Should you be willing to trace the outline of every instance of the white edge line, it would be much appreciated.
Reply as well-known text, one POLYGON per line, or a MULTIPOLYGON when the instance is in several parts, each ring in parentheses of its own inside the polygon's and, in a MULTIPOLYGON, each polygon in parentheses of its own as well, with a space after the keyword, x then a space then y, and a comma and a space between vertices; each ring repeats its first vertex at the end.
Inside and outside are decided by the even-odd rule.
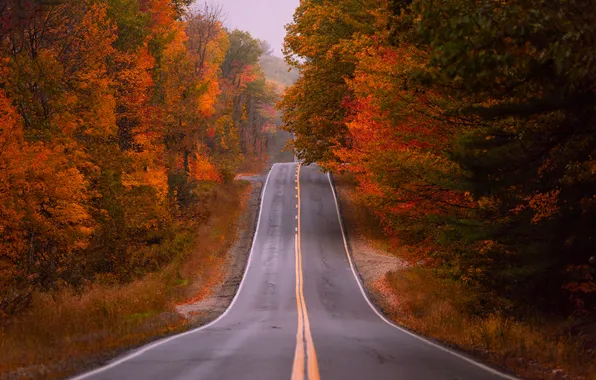
POLYGON ((213 321, 205 325, 183 333, 168 337, 145 346, 137 351, 125 357, 89 372, 71 378, 71 380, 81 380, 100 373, 115 367, 129 360, 139 356, 152 349, 176 339, 182 337, 195 333, 212 326, 225 317, 229 312, 237 300, 245 282, 246 277, 252 261, 254 246, 261 222, 262 208, 264 201, 266 188, 269 181, 270 175, 274 167, 278 164, 273 164, 268 174, 264 185, 261 192, 261 200, 255 233, 253 239, 249 255, 242 279, 234 297, 226 310, 217 318, 213 321))
POLYGON ((350 254, 349 251, 345 234, 344 228, 339 209, 338 198, 331 179, 331 174, 327 173, 329 182, 333 195, 343 240, 345 251, 353 274, 364 298, 370 307, 380 319, 389 325, 403 332, 428 344, 441 350, 451 354, 465 361, 483 369, 493 374, 509 380, 519 380, 519 379, 510 375, 506 374, 488 366, 450 349, 411 332, 397 325, 385 317, 370 300, 357 273, 350 254))

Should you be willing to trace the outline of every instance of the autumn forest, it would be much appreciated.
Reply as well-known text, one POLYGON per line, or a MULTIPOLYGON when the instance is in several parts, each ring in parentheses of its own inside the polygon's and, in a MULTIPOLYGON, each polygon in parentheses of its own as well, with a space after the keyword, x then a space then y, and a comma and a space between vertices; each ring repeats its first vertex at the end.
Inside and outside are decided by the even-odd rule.
POLYGON ((563 315, 594 313, 596 302, 596 216, 595 169, 596 129, 594 50, 596 11, 590 1, 483 1, 451 0, 333 1, 303 1, 286 36, 286 55, 302 72, 297 84, 288 91, 282 103, 285 126, 295 134, 294 148, 306 162, 320 162, 333 171, 352 173, 357 179, 361 200, 376 213, 394 246, 407 247, 409 261, 437 269, 443 275, 482 291, 476 311, 499 310, 505 313, 541 310, 563 315))
POLYGON ((559 367, 584 380, 596 374, 596 6, 585 0, 301 0, 288 26, 282 58, 276 56, 268 42, 226 25, 224 9, 216 3, 187 0, 0 0, 0 352, 0 374, 31 367, 39 378, 58 378, 81 371, 84 358, 144 343, 204 322, 179 312, 180 304, 206 296, 224 277, 230 263, 224 259, 242 228, 250 230, 250 203, 259 197, 263 175, 276 158, 270 156, 271 145, 279 152, 283 145, 305 165, 316 164, 333 176, 341 202, 346 223, 376 231, 369 238, 405 263, 401 272, 385 271, 382 285, 396 293, 396 310, 380 307, 396 323, 531 379, 557 378, 559 367), (46 373, 38 368, 79 355, 82 359, 46 373))
POLYGON ((263 157, 266 132, 275 118, 276 87, 266 82, 258 60, 268 46, 245 32, 223 28, 221 7, 205 4, 187 11, 188 1, 150 0, 93 0, 89 1, 17 1, 0 4, 0 29, 3 35, 0 56, 0 315, 11 315, 27 308, 32 292, 64 286, 79 287, 96 278, 113 283, 124 283, 171 262, 180 246, 180 230, 207 218, 217 184, 231 181, 243 160, 263 157))

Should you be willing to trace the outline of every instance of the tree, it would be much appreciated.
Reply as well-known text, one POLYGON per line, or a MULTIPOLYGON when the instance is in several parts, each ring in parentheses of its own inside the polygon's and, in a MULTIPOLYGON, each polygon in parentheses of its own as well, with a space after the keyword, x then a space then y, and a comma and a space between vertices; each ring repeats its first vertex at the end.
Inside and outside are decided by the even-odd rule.
POLYGON ((301 75, 296 84, 288 89, 280 105, 284 112, 283 119, 285 128, 294 135, 293 145, 296 155, 307 162, 324 162, 337 160, 332 149, 347 145, 345 138, 346 129, 345 120, 347 115, 342 103, 352 96, 344 78, 351 78, 355 69, 353 56, 344 43, 357 33, 373 33, 374 16, 367 12, 368 4, 376 1, 302 1, 295 14, 294 22, 288 25, 284 48, 287 61, 298 69, 301 75))
POLYGON ((267 55, 268 56, 272 55, 274 51, 272 47, 269 43, 269 42, 265 40, 261 40, 260 43, 260 48, 263 53, 263 55, 267 55))
POLYGON ((595 189, 589 172, 595 147, 592 126, 595 117, 594 74, 584 57, 593 47, 594 30, 588 20, 594 16, 594 10, 582 1, 531 3, 517 0, 506 5, 483 1, 479 3, 465 1, 432 3, 421 1, 414 4, 412 9, 423 17, 418 39, 431 47, 434 69, 424 75, 444 92, 461 100, 458 113, 462 118, 475 119, 478 128, 460 136, 453 158, 471 174, 468 190, 478 199, 485 199, 491 206, 482 210, 483 239, 497 241, 492 253, 498 264, 491 281, 510 295, 518 294, 548 303, 557 297, 563 301, 566 297, 559 287, 576 291, 571 296, 580 303, 594 304, 594 279, 587 267, 593 248, 593 233, 587 226, 592 225, 594 216, 592 201, 595 189), (445 21, 443 11, 450 14, 449 22, 445 21))

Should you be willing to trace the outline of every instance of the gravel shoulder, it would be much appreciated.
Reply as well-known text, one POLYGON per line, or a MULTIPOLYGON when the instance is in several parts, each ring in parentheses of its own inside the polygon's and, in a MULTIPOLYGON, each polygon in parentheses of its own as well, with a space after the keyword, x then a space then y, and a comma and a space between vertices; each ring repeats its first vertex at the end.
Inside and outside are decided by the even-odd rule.
MULTIPOLYGON (((119 357, 127 355, 134 349, 160 339, 186 331, 206 324, 216 319, 227 309, 235 295, 243 276, 256 228, 256 224, 260 207, 261 191, 266 175, 253 175, 246 178, 240 176, 237 180, 248 180, 251 184, 250 192, 237 227, 236 239, 232 246, 226 253, 226 259, 225 272, 218 276, 222 280, 209 293, 209 295, 195 302, 191 301, 175 307, 175 311, 160 314, 156 316, 158 327, 166 321, 178 321, 179 327, 166 333, 158 332, 140 345, 121 347, 96 355, 81 357, 65 362, 56 363, 52 368, 43 369, 37 368, 27 368, 17 373, 8 374, 0 378, 5 379, 38 378, 46 378, 45 374, 50 378, 62 377, 60 373, 68 374, 81 373, 102 366, 119 357)), ((196 289, 191 288, 189 294, 200 293, 204 284, 199 281, 194 285, 196 289)))
POLYGON ((388 284, 386 273, 403 270, 409 266, 406 262, 377 247, 382 246, 379 242, 366 237, 358 223, 360 219, 353 198, 354 190, 350 185, 342 182, 341 177, 335 185, 350 255, 367 294, 374 305, 389 319, 402 327, 439 344, 501 371, 512 375, 516 373, 521 378, 544 379, 583 379, 587 377, 575 377, 568 374, 562 368, 545 365, 534 360, 523 357, 514 358, 510 360, 503 359, 490 350, 483 346, 471 347, 462 345, 457 342, 438 339, 434 336, 423 333, 408 325, 407 320, 412 317, 402 313, 400 305, 403 301, 388 284))
MULTIPOLYGON (((204 325, 218 318, 229 306, 235 295, 243 277, 248 257, 251 249, 260 207, 261 193, 269 166, 259 174, 252 173, 239 175, 237 180, 250 182, 243 192, 241 200, 241 209, 232 229, 227 235, 227 240, 219 250, 216 264, 211 266, 208 275, 192 281, 190 287, 181 291, 179 297, 185 297, 184 304, 178 305, 167 311, 144 315, 133 332, 123 331, 122 340, 116 334, 112 346, 100 350, 90 349, 84 352, 85 344, 81 350, 65 345, 61 352, 73 351, 72 355, 61 356, 48 363, 24 365, 14 370, 0 373, 0 379, 55 379, 82 373, 102 366, 116 359, 129 354, 138 348, 160 339, 204 325)), ((112 330, 89 331, 87 335, 63 338, 70 341, 80 340, 84 342, 104 339, 112 330)), ((203 229, 210 228, 207 224, 203 229)))
POLYGON ((371 301, 387 315, 387 310, 395 310, 398 301, 395 295, 386 285, 385 277, 388 272, 395 271, 405 268, 407 265, 403 260, 388 253, 376 247, 373 242, 365 238, 364 234, 359 230, 351 207, 352 197, 352 192, 346 186, 336 183, 335 186, 347 240, 349 252, 366 291, 371 301))
POLYGON ((251 182, 251 188, 246 207, 237 227, 236 240, 226 255, 226 269, 221 282, 211 291, 210 295, 198 301, 176 306, 176 311, 190 322, 194 326, 207 324, 220 316, 229 306, 232 301, 243 278, 247 261, 251 249, 260 207, 261 193, 265 178, 265 175, 253 175, 249 176, 240 176, 236 179, 251 182))

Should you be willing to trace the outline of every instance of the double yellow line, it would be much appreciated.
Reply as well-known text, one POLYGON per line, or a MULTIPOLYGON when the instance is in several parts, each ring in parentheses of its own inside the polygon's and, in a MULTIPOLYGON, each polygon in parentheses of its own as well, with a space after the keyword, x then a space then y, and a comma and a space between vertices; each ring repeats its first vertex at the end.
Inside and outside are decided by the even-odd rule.
POLYGON ((296 346, 292 374, 292 380, 305 380, 305 371, 309 380, 320 380, 317 357, 310 328, 310 324, 304 296, 303 283, 302 255, 300 241, 300 223, 301 219, 300 210, 300 173, 301 165, 298 164, 296 176, 297 204, 297 232, 295 237, 296 275, 296 296, 298 315, 298 326, 296 340, 296 346))

